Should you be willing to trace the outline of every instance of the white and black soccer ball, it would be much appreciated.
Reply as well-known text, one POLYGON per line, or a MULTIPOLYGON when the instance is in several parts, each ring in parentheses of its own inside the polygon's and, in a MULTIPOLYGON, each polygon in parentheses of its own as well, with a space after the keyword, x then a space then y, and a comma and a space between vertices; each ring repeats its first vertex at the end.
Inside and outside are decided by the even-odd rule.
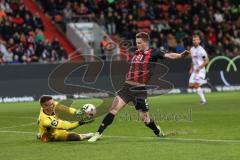
POLYGON ((92 104, 86 104, 82 106, 82 109, 88 117, 93 117, 96 113, 96 107, 92 104))

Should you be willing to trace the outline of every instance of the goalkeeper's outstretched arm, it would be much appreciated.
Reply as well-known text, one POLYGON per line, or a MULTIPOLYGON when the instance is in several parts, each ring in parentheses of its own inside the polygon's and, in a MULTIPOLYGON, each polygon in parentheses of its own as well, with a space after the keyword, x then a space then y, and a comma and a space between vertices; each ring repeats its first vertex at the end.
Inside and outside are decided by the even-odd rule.
POLYGON ((55 102, 55 110, 70 114, 72 114, 73 115, 78 113, 76 109, 71 107, 66 106, 58 102, 55 102))
POLYGON ((58 129, 70 130, 78 127, 79 126, 79 122, 74 122, 64 121, 59 119, 55 119, 50 117, 49 116, 47 120, 46 118, 43 122, 43 125, 46 127, 50 127, 58 129))
POLYGON ((74 122, 65 121, 60 119, 55 119, 50 117, 49 116, 47 120, 46 118, 43 122, 43 125, 46 127, 50 127, 58 129, 71 130, 77 128, 78 126, 93 122, 95 120, 93 119, 87 119, 81 120, 74 122))

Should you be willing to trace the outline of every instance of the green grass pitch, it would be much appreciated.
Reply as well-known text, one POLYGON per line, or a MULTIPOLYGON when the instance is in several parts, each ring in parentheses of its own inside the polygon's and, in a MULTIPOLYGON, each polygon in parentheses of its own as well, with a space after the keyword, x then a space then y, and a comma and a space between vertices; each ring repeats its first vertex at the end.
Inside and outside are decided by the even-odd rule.
MULTIPOLYGON (((135 159, 142 160, 176 160, 239 160, 240 156, 240 92, 226 92, 224 93, 213 93, 205 94, 208 102, 205 106, 200 106, 197 95, 193 94, 167 95, 150 98, 149 102, 150 108, 150 113, 153 114, 157 122, 165 132, 176 132, 176 135, 163 138, 156 138, 153 134, 141 121, 139 121, 134 107, 126 107, 117 117, 111 126, 105 131, 103 139, 93 144, 86 141, 76 142, 59 142, 43 143, 35 139, 35 134, 38 129, 36 121, 39 111, 39 106, 37 102, 31 103, 16 103, 0 104, 0 160, 51 160, 62 159, 66 160, 79 159, 83 160, 87 159, 92 160, 108 160, 112 159, 123 160, 135 159)), ((80 133, 91 132, 95 132, 103 117, 99 117, 91 124, 80 127, 73 131, 80 133)), ((98 104, 101 100, 91 100, 86 99, 79 100, 73 105, 80 106, 85 103, 91 103, 98 104)))

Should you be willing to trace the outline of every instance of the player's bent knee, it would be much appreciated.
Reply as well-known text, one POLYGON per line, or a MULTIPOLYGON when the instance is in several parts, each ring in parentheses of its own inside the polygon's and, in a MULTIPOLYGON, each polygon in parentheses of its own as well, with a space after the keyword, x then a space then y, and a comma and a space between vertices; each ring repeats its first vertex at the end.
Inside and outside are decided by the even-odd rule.
POLYGON ((110 108, 109 112, 113 114, 114 115, 116 115, 119 111, 120 109, 116 106, 114 106, 110 108))
POLYGON ((196 83, 190 83, 189 86, 189 88, 195 88, 195 89, 200 87, 200 84, 196 83))
POLYGON ((81 139, 79 135, 75 133, 69 133, 67 137, 67 141, 80 141, 81 139))
POLYGON ((197 89, 198 88, 200 87, 200 84, 196 83, 195 83, 193 88, 197 89))
POLYGON ((118 110, 113 109, 112 108, 109 112, 113 114, 114 115, 116 115, 118 112, 118 110))
POLYGON ((194 88, 194 84, 192 83, 191 82, 188 86, 190 87, 188 88, 194 88))
POLYGON ((109 111, 111 113, 115 115, 121 110, 121 107, 122 109, 125 105, 125 104, 121 98, 117 97, 116 96, 111 107, 109 111))

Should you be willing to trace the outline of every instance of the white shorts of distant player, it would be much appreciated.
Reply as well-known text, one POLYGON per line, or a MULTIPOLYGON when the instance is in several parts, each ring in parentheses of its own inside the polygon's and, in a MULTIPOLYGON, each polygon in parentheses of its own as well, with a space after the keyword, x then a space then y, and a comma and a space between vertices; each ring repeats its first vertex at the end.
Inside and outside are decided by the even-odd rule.
POLYGON ((189 82, 190 83, 197 83, 201 85, 206 83, 205 76, 206 78, 206 72, 204 71, 199 71, 198 73, 194 72, 193 71, 190 77, 189 82))

